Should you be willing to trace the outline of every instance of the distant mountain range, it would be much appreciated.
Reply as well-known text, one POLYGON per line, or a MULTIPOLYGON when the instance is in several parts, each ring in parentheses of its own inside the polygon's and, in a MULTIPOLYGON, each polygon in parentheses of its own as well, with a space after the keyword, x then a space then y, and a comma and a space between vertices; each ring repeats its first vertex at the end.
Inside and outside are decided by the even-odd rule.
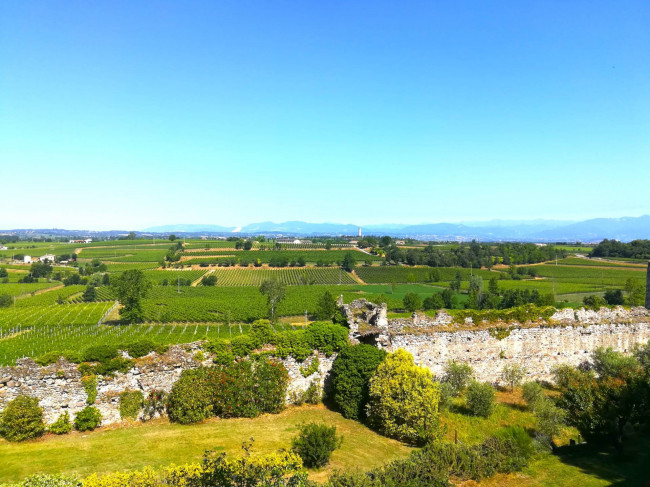
MULTIPOLYGON (((553 220, 496 220, 484 222, 450 223, 438 223, 413 225, 399 224, 380 224, 361 226, 364 235, 389 235, 399 237, 410 237, 434 240, 494 240, 535 241, 544 242, 569 241, 596 242, 606 238, 627 241, 638 239, 650 239, 650 214, 638 217, 606 218, 593 219, 577 222, 553 220)), ((157 226, 144 229, 143 232, 156 233, 226 233, 300 235, 304 236, 325 235, 357 235, 359 226, 352 224, 330 223, 311 223, 300 221, 277 222, 263 222, 250 224, 239 227, 226 227, 217 225, 183 224, 157 226)))

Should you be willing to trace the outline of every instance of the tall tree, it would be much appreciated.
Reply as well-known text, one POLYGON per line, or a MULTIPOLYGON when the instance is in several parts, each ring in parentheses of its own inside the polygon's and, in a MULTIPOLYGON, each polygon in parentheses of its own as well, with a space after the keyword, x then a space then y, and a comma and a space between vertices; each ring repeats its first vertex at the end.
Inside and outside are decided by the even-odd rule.
POLYGON ((274 321, 276 305, 284 299, 286 294, 286 286, 274 278, 263 281, 259 289, 260 293, 267 297, 267 303, 270 309, 270 315, 271 321, 274 321))
POLYGON ((116 278, 111 279, 111 286, 115 295, 120 303, 123 307, 120 311, 120 319, 127 323, 139 323, 144 321, 144 313, 142 309, 141 301, 147 294, 152 285, 142 271, 133 269, 125 271, 116 278))

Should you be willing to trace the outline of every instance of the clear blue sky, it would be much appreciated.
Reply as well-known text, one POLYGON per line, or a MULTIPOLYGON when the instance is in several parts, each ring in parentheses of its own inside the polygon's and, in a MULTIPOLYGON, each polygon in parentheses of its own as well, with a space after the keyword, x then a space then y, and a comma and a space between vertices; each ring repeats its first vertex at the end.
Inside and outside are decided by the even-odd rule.
POLYGON ((650 3, 646 1, 425 1, 421 2, 187 1, 45 1, 3 0, 0 11, 0 228, 51 227, 103 229, 137 229, 164 223, 208 223, 234 225, 267 220, 333 221, 358 224, 537 218, 569 219, 650 214, 650 3))

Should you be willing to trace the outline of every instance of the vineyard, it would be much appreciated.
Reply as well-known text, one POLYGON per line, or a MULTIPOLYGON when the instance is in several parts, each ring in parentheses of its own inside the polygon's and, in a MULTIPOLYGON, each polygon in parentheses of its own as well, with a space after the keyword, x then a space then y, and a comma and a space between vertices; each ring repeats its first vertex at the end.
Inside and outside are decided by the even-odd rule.
MULTIPOLYGON (((92 303, 26 307, 0 311, 0 365, 14 364, 16 359, 23 357, 37 357, 54 350, 63 351, 67 350, 80 351, 92 345, 106 344, 117 345, 128 343, 145 338, 160 344, 173 344, 186 343, 206 338, 228 338, 249 332, 250 325, 225 325, 220 323, 206 324, 171 323, 167 325, 154 325, 154 324, 119 326, 96 324, 113 304, 114 303, 92 303)), ((290 329, 292 325, 274 324, 277 330, 290 329)))
POLYGON ((51 282, 20 283, 15 282, 13 283, 4 283, 0 284, 0 295, 5 294, 18 297, 18 296, 29 295, 39 291, 61 285, 61 283, 56 281, 51 282))
POLYGON ((186 269, 184 270, 145 270, 144 273, 147 278, 154 284, 160 285, 165 282, 169 285, 176 285, 178 278, 186 281, 188 280, 193 282, 201 278, 208 270, 198 270, 186 269))
POLYGON ((492 277, 498 276, 496 273, 485 270, 473 270, 462 268, 446 268, 391 266, 362 266, 355 269, 356 274, 365 282, 369 284, 392 283, 423 282, 437 282, 452 281, 459 271, 463 280, 469 280, 470 275, 479 275, 485 279, 492 277))
POLYGON ((350 274, 338 268, 317 268, 311 267, 309 268, 287 268, 273 269, 263 268, 259 269, 249 268, 218 268, 213 271, 213 275, 217 276, 217 286, 260 286, 264 280, 271 279, 275 279, 287 285, 337 284, 356 284, 356 281, 352 278, 350 274))
POLYGON ((311 251, 307 250, 288 250, 284 251, 268 250, 253 250, 249 251, 223 252, 225 253, 214 252, 215 256, 209 257, 194 257, 195 254, 185 254, 194 258, 182 261, 181 265, 219 264, 226 260, 236 259, 237 262, 243 262, 253 263, 257 261, 264 263, 269 263, 275 261, 283 261, 289 264, 292 262, 298 262, 301 258, 306 263, 328 265, 335 265, 343 260, 348 252, 351 252, 355 259, 360 262, 369 261, 383 261, 382 257, 366 254, 356 250, 320 250, 322 251, 315 250, 311 251))

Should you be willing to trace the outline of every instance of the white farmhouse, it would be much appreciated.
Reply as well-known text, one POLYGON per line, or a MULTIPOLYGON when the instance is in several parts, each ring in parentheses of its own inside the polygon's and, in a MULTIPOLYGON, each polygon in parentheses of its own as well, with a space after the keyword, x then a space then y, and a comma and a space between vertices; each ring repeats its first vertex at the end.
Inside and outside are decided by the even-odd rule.
POLYGON ((56 259, 56 256, 52 254, 46 254, 44 255, 39 258, 40 262, 50 262, 54 263, 56 259))
POLYGON ((27 255, 25 255, 24 258, 24 263, 26 264, 30 264, 32 263, 32 259, 31 256, 27 255))

